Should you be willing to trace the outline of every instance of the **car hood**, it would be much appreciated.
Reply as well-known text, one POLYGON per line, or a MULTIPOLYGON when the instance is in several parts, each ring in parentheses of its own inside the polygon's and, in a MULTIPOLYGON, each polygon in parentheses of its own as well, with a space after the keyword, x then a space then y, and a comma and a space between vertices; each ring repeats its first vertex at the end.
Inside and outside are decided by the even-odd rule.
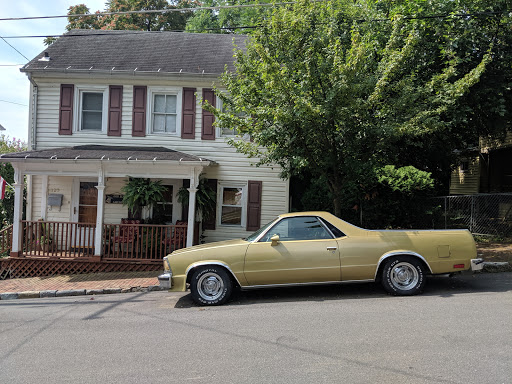
POLYGON ((242 245, 248 246, 249 242, 245 240, 241 239, 234 239, 230 240, 208 243, 194 246, 181 249, 175 251, 170 255, 180 255, 197 251, 204 251, 210 249, 216 249, 224 247, 229 247, 233 246, 242 245))

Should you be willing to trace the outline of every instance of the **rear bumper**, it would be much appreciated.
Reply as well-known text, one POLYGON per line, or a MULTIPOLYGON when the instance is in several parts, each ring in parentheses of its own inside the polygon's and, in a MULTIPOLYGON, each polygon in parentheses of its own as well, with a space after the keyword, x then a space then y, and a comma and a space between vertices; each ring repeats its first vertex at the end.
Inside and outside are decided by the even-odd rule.
POLYGON ((471 270, 474 271, 479 271, 483 269, 484 264, 484 260, 482 258, 478 258, 476 259, 471 259, 471 270))

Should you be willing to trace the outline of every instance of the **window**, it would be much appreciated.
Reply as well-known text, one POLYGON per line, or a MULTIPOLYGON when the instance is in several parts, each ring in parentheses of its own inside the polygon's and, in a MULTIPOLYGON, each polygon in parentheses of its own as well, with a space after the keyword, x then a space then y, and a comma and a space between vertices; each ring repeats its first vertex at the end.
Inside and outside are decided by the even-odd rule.
POLYGON ((460 162, 459 167, 460 172, 467 172, 469 169, 469 161, 465 160, 460 162))
POLYGON ((158 223, 168 224, 172 224, 173 220, 173 185, 168 185, 163 193, 164 201, 160 202, 157 202, 153 210, 153 219, 158 223))
POLYGON ((260 242, 269 242, 274 235, 279 235, 281 241, 315 240, 324 239, 332 239, 332 236, 316 217, 292 217, 280 221, 261 238, 260 242))
MULTIPOLYGON (((237 134, 234 128, 224 127, 218 127, 218 136, 221 137, 229 137, 234 136, 237 134)), ((225 111, 224 106, 222 101, 218 96, 216 102, 217 108, 218 108, 223 112, 225 111)), ((246 116, 247 115, 243 112, 235 114, 236 117, 240 117, 241 118, 246 116)), ((243 138, 248 141, 249 137, 246 133, 243 138)))
POLYGON ((75 124, 75 130, 82 132, 101 132, 106 131, 107 122, 108 96, 108 87, 86 87, 76 86, 78 99, 77 108, 77 117, 75 124))
POLYGON ((220 217, 220 225, 237 225, 239 226, 245 223, 245 186, 235 186, 227 185, 225 186, 221 186, 220 190, 221 196, 221 204, 220 208, 221 212, 220 217))
POLYGON ((151 88, 147 90, 151 113, 149 113, 148 130, 150 134, 164 134, 175 135, 179 133, 181 128, 181 95, 182 91, 174 88, 151 88))

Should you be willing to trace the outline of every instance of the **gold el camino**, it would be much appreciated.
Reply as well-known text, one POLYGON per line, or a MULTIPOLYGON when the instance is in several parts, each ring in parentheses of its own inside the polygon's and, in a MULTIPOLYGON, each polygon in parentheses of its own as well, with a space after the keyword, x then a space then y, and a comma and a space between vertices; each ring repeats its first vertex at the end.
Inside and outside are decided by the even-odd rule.
POLYGON ((203 305, 220 305, 228 300, 234 288, 241 289, 323 283, 367 281, 379 281, 386 291, 395 295, 413 295, 422 291, 426 282, 426 275, 447 274, 469 269, 476 270, 482 269, 482 260, 476 258, 476 248, 471 232, 463 230, 366 230, 350 224, 326 212, 304 212, 283 214, 247 238, 200 245, 178 250, 164 258, 164 274, 159 277, 160 283, 174 291, 185 291, 189 285, 194 302, 203 305))

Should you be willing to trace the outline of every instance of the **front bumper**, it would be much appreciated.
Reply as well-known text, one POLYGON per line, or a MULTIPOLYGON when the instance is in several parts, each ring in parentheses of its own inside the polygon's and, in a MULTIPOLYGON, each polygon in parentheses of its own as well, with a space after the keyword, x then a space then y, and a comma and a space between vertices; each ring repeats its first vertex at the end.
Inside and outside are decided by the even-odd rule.
POLYGON ((171 289, 172 285, 172 272, 168 271, 166 271, 166 272, 158 276, 159 284, 162 289, 171 289))
POLYGON ((474 271, 479 271, 483 269, 484 264, 484 260, 482 258, 478 258, 476 259, 471 259, 471 270, 474 271))

